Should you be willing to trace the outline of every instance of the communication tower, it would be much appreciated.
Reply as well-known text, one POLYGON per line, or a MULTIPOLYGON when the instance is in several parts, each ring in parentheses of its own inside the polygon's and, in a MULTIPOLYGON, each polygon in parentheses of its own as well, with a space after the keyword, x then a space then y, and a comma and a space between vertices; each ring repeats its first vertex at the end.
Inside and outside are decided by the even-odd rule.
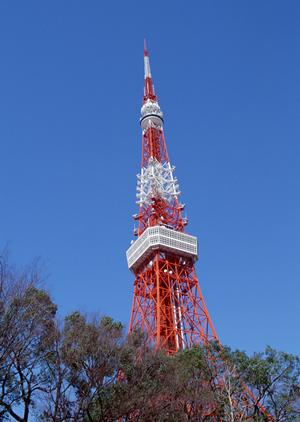
POLYGON ((137 177, 137 203, 140 211, 132 216, 137 223, 134 233, 137 237, 127 251, 128 267, 135 275, 133 300, 129 332, 137 328, 147 333, 151 342, 172 354, 181 349, 197 344, 205 344, 210 341, 218 339, 204 300, 195 271, 195 263, 198 258, 198 242, 196 237, 186 233, 187 218, 183 217, 184 204, 179 201, 180 191, 178 181, 174 174, 175 167, 170 164, 163 128, 164 118, 154 88, 150 67, 148 50, 145 44, 144 53, 144 92, 140 122, 142 133, 142 151, 141 170, 137 177))
MULTIPOLYGON (((195 270, 195 264, 198 258, 198 242, 196 236, 186 233, 187 219, 183 215, 185 205, 179 200, 180 192, 179 185, 174 173, 175 167, 170 164, 163 128, 164 118, 154 88, 150 67, 148 50, 145 43, 144 52, 144 93, 141 111, 140 123, 142 131, 142 151, 141 170, 137 177, 137 196, 138 212, 132 216, 137 225, 133 233, 137 238, 126 251, 128 266, 134 275, 134 290, 129 332, 139 329, 146 333, 150 342, 158 348, 163 348, 171 355, 180 350, 197 345, 206 345, 214 341, 220 344, 202 294, 195 270)), ((243 415, 256 406, 269 422, 274 420, 244 384, 243 415)), ((210 415, 214 414, 213 405, 209 410, 210 415)))

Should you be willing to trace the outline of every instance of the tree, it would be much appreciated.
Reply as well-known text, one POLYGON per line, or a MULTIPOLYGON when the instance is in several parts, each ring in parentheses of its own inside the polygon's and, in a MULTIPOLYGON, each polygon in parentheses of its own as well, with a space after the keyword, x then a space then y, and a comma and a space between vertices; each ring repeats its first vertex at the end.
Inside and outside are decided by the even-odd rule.
POLYGON ((300 420, 300 358, 268 347, 264 353, 256 353, 250 356, 240 351, 232 351, 214 343, 181 351, 170 357, 162 350, 154 350, 145 334, 137 331, 126 337, 122 324, 107 316, 90 318, 76 311, 59 323, 56 314, 56 306, 47 292, 40 288, 40 275, 35 266, 20 272, 9 265, 5 257, 0 262, 0 421, 11 421, 26 422, 30 420, 49 422, 110 422, 118 420, 140 422, 179 422, 183 421, 212 422, 218 420, 228 422, 262 422, 267 419, 261 412, 260 405, 264 406, 277 422, 290 422, 300 420))
POLYGON ((44 366, 45 358, 52 348, 54 329, 54 320, 56 312, 56 307, 52 302, 48 294, 36 287, 39 279, 39 275, 35 268, 23 272, 19 272, 9 266, 6 260, 2 259, 1 263, 0 298, 0 415, 3 420, 9 418, 21 422, 28 422, 30 410, 34 408, 39 392, 43 391, 47 384, 47 377, 44 366))
POLYGON ((52 355, 47 361, 49 376, 53 387, 48 389, 46 404, 41 415, 42 420, 53 421, 82 421, 86 419, 92 422, 92 411, 96 397, 104 399, 104 395, 116 381, 119 367, 119 355, 122 342, 124 338, 122 325, 108 317, 96 318, 89 320, 77 311, 65 318, 64 325, 57 340, 55 350, 52 355))
MULTIPOLYGON (((299 357, 288 353, 277 351, 267 346, 264 353, 254 353, 250 358, 243 352, 239 351, 231 352, 228 350, 227 356, 232 365, 236 368, 236 372, 241 378, 260 403, 262 403, 269 413, 274 416, 275 420, 279 422, 290 421, 298 421, 300 418, 300 361, 299 357)), ((260 410, 256 407, 253 417, 257 417, 260 410)))

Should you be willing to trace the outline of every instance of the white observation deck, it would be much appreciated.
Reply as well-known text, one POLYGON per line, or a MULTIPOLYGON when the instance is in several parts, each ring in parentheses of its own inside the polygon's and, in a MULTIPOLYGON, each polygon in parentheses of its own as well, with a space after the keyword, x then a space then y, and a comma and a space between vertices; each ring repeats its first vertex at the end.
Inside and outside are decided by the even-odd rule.
POLYGON ((126 253, 129 269, 133 271, 139 267, 143 261, 149 257, 153 252, 155 250, 162 250, 160 251, 175 253, 181 256, 191 257, 195 263, 198 257, 197 237, 161 226, 154 226, 146 229, 142 234, 129 248, 126 253))

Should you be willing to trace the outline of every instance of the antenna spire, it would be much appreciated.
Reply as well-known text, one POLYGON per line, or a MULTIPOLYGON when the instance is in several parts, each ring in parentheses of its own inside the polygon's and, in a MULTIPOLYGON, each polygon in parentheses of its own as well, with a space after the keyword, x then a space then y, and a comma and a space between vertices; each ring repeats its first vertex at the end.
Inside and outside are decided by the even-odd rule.
POLYGON ((147 100, 156 101, 157 98, 155 94, 153 81, 152 78, 150 66, 149 54, 146 39, 144 39, 144 100, 144 104, 147 100))
POLYGON ((144 38, 144 56, 148 56, 148 51, 146 38, 144 38))

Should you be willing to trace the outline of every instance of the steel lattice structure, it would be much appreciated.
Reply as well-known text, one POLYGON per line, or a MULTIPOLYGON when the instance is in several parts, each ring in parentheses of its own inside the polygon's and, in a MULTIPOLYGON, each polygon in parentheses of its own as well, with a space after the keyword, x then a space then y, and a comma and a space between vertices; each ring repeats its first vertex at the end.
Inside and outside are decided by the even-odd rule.
MULTIPOLYGON (((163 348, 171 355, 182 349, 198 345, 207 345, 212 342, 220 343, 204 301, 195 270, 195 263, 198 257, 197 238, 184 232, 188 221, 183 215, 185 205, 179 201, 180 191, 177 179, 174 175, 175 167, 170 164, 163 129, 163 117, 154 88, 150 67, 148 51, 145 43, 144 54, 144 94, 140 122, 142 130, 142 153, 141 172, 137 176, 137 203, 140 211, 132 216, 137 223, 134 233, 137 238, 126 252, 129 269, 135 274, 134 291, 129 331, 140 329, 147 333, 150 342, 158 348, 163 348)), ((243 412, 256 405, 269 421, 274 421, 245 385, 243 412)))

